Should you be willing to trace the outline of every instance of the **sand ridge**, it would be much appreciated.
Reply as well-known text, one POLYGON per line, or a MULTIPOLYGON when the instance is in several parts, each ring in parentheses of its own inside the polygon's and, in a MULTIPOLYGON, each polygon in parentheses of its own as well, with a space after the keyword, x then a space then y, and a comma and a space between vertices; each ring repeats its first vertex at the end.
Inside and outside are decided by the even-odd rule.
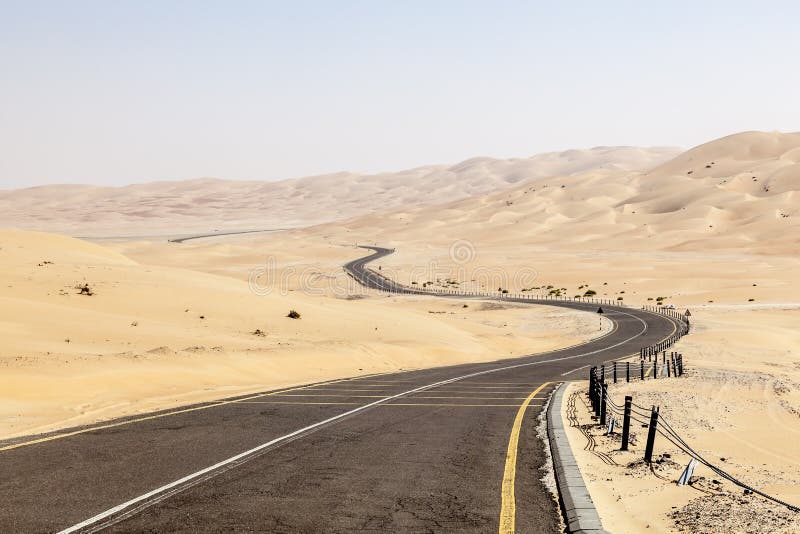
POLYGON ((117 187, 74 185, 55 185, 0 192, 0 228, 52 231, 77 236, 136 236, 202 233, 216 230, 292 228, 332 221, 401 206, 430 205, 505 189, 532 177, 568 175, 593 169, 636 169, 649 167, 665 161, 680 151, 672 148, 598 147, 591 149, 540 154, 527 158, 506 159, 475 158, 453 165, 433 165, 397 172, 368 175, 345 172, 272 182, 254 181, 236 181, 206 178, 172 182, 156 182, 117 187))

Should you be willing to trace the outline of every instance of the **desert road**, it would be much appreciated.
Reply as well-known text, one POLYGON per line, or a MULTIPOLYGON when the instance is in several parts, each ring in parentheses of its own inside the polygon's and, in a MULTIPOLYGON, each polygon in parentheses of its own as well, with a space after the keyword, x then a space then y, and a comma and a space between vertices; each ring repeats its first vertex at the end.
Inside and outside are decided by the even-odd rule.
MULTIPOLYGON (((0 533, 65 532, 259 532, 282 533, 353 532, 558 532, 559 509, 539 479, 546 456, 535 429, 542 404, 554 386, 578 368, 631 354, 672 334, 677 326, 672 319, 640 310, 603 306, 615 328, 601 338, 556 351, 498 361, 332 381, 239 397, 0 443, 0 533)), ((347 264, 348 273, 371 287, 385 287, 387 281, 366 268, 367 263, 392 251, 373 247, 374 254, 347 264)), ((549 304, 596 312, 596 305, 554 301, 549 304)))

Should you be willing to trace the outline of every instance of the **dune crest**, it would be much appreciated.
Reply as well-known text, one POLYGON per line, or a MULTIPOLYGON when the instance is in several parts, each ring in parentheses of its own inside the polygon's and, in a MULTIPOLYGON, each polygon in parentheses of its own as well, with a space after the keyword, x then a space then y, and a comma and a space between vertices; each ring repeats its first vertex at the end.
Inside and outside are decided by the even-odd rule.
POLYGON ((0 228, 51 231, 80 236, 100 236, 117 235, 142 236, 238 229, 303 227, 404 206, 430 205, 503 190, 535 177, 572 174, 596 169, 625 170, 649 168, 677 154, 679 150, 670 148, 598 147, 592 149, 540 154, 532 157, 511 159, 475 158, 453 165, 433 165, 391 173, 369 174, 339 173, 273 182, 223 180, 208 178, 171 182, 157 182, 118 187, 104 187, 80 185, 55 185, 0 192, 0 228))
POLYGON ((800 242, 800 210, 796 201, 800 185, 800 164, 794 162, 800 152, 800 134, 747 132, 727 137, 696 147, 647 172, 603 168, 577 174, 528 178, 514 187, 479 197, 463 199, 436 206, 418 206, 404 209, 401 218, 392 214, 369 215, 309 230, 329 234, 334 228, 344 232, 338 236, 344 240, 348 235, 368 235, 384 243, 450 241, 468 236, 479 244, 515 243, 561 248, 625 250, 738 250, 743 246, 750 252, 780 255, 795 252, 800 242))

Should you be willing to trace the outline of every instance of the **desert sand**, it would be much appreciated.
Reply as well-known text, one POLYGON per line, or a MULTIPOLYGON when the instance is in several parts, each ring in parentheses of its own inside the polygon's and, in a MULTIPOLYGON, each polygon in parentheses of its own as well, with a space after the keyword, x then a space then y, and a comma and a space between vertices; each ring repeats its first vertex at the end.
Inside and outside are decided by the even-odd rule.
POLYGON ((505 189, 530 178, 558 175, 569 175, 594 169, 625 170, 645 168, 665 161, 679 153, 677 148, 596 147, 592 149, 540 154, 527 158, 509 159, 475 158, 453 165, 432 165, 398 172, 367 175, 345 172, 272 182, 227 180, 206 178, 174 182, 153 182, 120 187, 106 187, 79 185, 52 185, 0 192, 0 228, 28 230, 53 231, 75 236, 161 236, 247 229, 292 228, 327 222, 402 206, 430 205, 505 189))
MULTIPOLYGON (((717 307, 699 310, 694 316, 696 329, 675 347, 685 355, 687 373, 684 377, 608 386, 610 398, 620 406, 629 394, 642 407, 659 406, 661 415, 690 445, 712 463, 751 486, 797 506, 800 501, 800 369, 797 351, 800 340, 800 305, 768 308, 717 307)), ((659 435, 653 449, 658 460, 652 473, 641 463, 647 430, 633 424, 635 442, 628 452, 619 451, 620 435, 607 436, 591 422, 586 406, 586 382, 573 382, 566 395, 576 394, 574 426, 568 428, 570 440, 605 528, 614 533, 657 532, 797 532, 800 524, 797 514, 755 495, 745 495, 743 489, 725 480, 706 467, 698 464, 691 487, 674 484, 691 458, 659 435), (592 447, 580 427, 594 438, 592 447)))
MULTIPOLYGON (((381 273, 408 284, 579 295, 588 290, 632 306, 661 302, 692 311, 694 332, 678 344, 690 372, 681 379, 620 386, 611 392, 618 399, 629 393, 642 405, 656 404, 688 441, 749 483, 798 504, 800 411, 798 354, 800 323, 800 133, 743 132, 679 153, 670 149, 590 149, 516 160, 473 159, 454 166, 436 166, 368 177, 345 174, 268 184, 201 181, 107 189, 24 190, 0 194, 7 216, 0 226, 96 236, 129 236, 93 244, 47 234, 4 232, 0 236, 4 283, 0 297, 0 327, 8 341, 2 348, 2 436, 27 433, 238 393, 343 376, 513 356, 574 343, 597 334, 596 317, 555 310, 443 302, 427 297, 396 298, 363 293, 342 273, 341 264, 364 253, 356 243, 397 247, 397 253, 380 261, 381 273), (287 228, 292 230, 169 243, 164 236, 240 228, 287 228), (76 286, 88 282, 95 295, 79 295, 76 286), (290 308, 303 313, 299 322, 284 317, 290 308)), ((687 459, 662 442, 657 450, 675 455, 658 476, 643 469, 607 466, 591 453, 579 454, 605 525, 613 532, 700 532, 690 519, 698 514, 718 532, 726 532, 722 517, 711 521, 708 510, 731 507, 743 513, 740 491, 725 484, 721 494, 700 467, 712 494, 670 483, 687 459), (647 509, 646 521, 630 521, 631 510, 647 509)), ((572 435, 577 452, 583 448, 582 433, 572 435)), ((622 465, 636 455, 610 455, 622 465)), ((764 504, 753 517, 764 519, 770 508, 764 504)), ((795 527, 777 522, 769 532, 795 527)))
MULTIPOLYGON (((143 265, 107 248, 67 237, 44 233, 0 231, 0 270, 4 284, 0 291, 0 332, 3 337, 0 360, 0 437, 6 438, 238 394, 335 378, 495 359, 551 349, 599 335, 596 318, 569 311, 470 302, 468 306, 427 297, 399 299, 353 291, 357 299, 347 299, 342 292, 326 297, 298 290, 254 292, 245 280, 205 273, 188 268, 216 260, 198 253, 183 268, 143 265), (296 321, 285 316, 292 308, 302 314, 296 321), (92 294, 80 294, 85 285, 92 294)), ((365 254, 361 249, 338 247, 339 263, 365 254)))

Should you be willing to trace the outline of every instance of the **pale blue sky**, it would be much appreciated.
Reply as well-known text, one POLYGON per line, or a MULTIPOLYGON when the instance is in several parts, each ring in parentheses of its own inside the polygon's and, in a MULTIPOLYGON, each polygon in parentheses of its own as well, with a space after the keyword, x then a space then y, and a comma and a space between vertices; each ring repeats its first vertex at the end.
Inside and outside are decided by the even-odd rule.
POLYGON ((187 1, 0 1, 0 189, 51 183, 117 184, 210 176, 237 179, 274 179, 345 170, 361 172, 395 170, 431 163, 453 163, 473 156, 522 157, 545 151, 601 145, 692 145, 745 129, 800 131, 800 3, 793 1, 591 1, 579 2, 361 1, 217 2, 187 1))

